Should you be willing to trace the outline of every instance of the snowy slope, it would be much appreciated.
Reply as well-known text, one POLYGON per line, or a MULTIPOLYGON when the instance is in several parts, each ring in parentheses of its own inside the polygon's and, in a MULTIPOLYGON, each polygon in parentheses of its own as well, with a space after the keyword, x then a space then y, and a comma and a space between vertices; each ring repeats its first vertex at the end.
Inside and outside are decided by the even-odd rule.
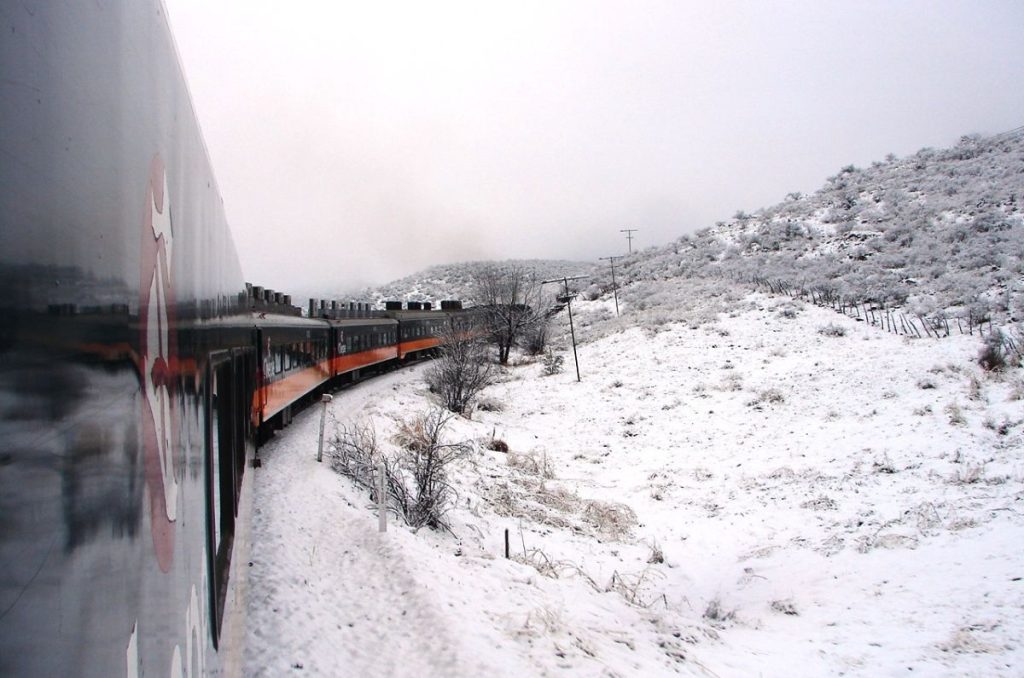
MULTIPOLYGON (((703 675, 736 676, 1019 675, 1024 665, 1024 559, 1024 464, 1021 460, 1024 384, 1020 371, 986 375, 976 365, 978 338, 954 336, 941 341, 898 338, 814 306, 752 294, 693 303, 686 310, 695 322, 663 321, 626 329, 611 324, 607 300, 575 304, 588 341, 580 346, 582 381, 577 384, 570 351, 563 374, 542 377, 540 365, 525 360, 506 371, 485 397, 502 408, 451 422, 449 436, 476 445, 455 475, 459 501, 449 516, 454 534, 391 525, 381 536, 369 497, 315 459, 319 411, 310 409, 260 452, 264 462, 256 477, 247 675, 703 675), (492 436, 508 443, 508 454, 485 449, 492 436), (510 530, 514 560, 504 559, 504 530, 510 530), (818 332, 828 325, 845 328, 845 337, 818 332)), ((431 406, 419 366, 340 391, 329 409, 329 430, 349 421, 372 422, 381 445, 388 446, 398 421, 431 406)))

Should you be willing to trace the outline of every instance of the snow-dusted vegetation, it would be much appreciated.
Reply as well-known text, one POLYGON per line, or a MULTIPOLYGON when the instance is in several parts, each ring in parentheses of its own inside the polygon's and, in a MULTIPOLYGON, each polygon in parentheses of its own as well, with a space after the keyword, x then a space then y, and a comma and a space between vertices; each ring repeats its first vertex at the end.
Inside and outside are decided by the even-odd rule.
MULTIPOLYGON (((802 294, 843 298, 849 303, 902 308, 915 316, 942 316, 975 319, 995 318, 996 324, 1024 319, 1024 129, 993 137, 965 137, 953 148, 944 150, 924 149, 906 158, 890 158, 866 168, 844 167, 813 195, 790 194, 783 202, 751 214, 738 213, 732 220, 681 238, 667 246, 638 253, 623 260, 619 277, 627 284, 680 277, 723 278, 740 281, 775 280, 802 294)), ((607 271, 602 274, 603 287, 611 285, 607 271)))
MULTIPOLYGON (((437 444, 460 450, 445 467, 443 530, 394 525, 380 535, 370 481, 353 482, 314 460, 319 414, 309 411, 261 451, 264 464, 256 478, 247 673, 254 675, 633 675, 749 676, 1020 675, 1024 660, 1024 461, 1024 370, 1000 341, 994 331, 917 337, 835 311, 820 296, 830 290, 858 308, 897 308, 911 317, 988 318, 1012 338, 1021 321, 1024 140, 1013 136, 965 139, 954 148, 842 171, 821 190, 622 260, 616 306, 606 268, 594 266, 573 305, 582 382, 575 381, 566 314, 556 316, 549 355, 514 354, 460 417, 449 419, 437 444), (751 280, 782 281, 789 294, 770 294, 751 280)), ((441 406, 419 365, 340 391, 329 407, 329 427, 339 431, 372 430, 380 457, 409 459, 408 422, 441 406)), ((417 290, 455 280, 440 267, 417 290)))

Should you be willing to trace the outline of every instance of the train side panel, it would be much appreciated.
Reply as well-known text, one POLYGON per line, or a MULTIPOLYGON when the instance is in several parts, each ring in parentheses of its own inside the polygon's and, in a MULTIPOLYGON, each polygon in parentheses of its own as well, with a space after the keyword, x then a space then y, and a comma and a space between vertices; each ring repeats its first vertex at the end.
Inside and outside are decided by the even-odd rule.
POLYGON ((249 340, 217 327, 217 319, 236 313, 236 294, 245 284, 160 1, 124 0, 119 2, 3 4, 0 55, 0 267, 0 470, 0 675, 197 675, 222 669, 240 635, 219 632, 232 618, 231 562, 217 553, 244 531, 245 461, 252 451, 242 432, 221 424, 221 414, 247 396, 244 377, 234 373, 256 351, 249 340))

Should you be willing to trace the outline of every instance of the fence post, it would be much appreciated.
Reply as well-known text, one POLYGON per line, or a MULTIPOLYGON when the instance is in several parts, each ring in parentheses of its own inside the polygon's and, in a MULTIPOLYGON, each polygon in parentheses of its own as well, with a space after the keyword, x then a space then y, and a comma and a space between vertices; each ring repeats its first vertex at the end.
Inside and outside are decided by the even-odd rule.
POLYGON ((378 466, 378 487, 377 491, 378 501, 378 531, 382 533, 387 532, 386 504, 386 490, 385 467, 383 459, 381 459, 378 466))
POLYGON ((319 437, 317 457, 317 462, 322 462, 322 456, 324 436, 325 422, 327 408, 327 404, 332 401, 332 395, 324 393, 321 398, 321 401, 323 405, 321 415, 319 431, 319 437))

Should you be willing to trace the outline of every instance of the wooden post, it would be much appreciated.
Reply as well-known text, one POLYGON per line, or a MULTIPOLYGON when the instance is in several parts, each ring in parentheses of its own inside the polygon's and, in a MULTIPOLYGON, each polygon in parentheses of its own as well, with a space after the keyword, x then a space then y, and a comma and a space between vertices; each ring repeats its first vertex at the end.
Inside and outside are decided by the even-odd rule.
POLYGON ((504 538, 505 556, 506 560, 510 558, 510 539, 509 530, 507 527, 504 531, 504 538))
POLYGON ((332 396, 328 394, 322 394, 321 401, 323 404, 319 429, 319 438, 317 458, 318 463, 322 461, 322 456, 324 435, 325 421, 327 408, 327 404, 332 401, 332 396))
POLYGON ((379 462, 378 469, 378 487, 377 491, 378 497, 378 529, 381 534, 387 531, 387 510, 386 491, 385 468, 383 459, 379 462))

